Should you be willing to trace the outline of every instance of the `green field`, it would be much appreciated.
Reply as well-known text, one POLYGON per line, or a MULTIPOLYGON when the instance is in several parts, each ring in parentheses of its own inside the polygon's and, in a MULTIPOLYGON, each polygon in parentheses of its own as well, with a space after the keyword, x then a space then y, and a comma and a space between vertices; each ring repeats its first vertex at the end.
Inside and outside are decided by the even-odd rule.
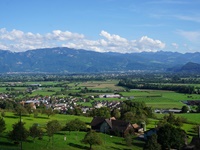
POLYGON ((80 87, 86 87, 90 89, 99 90, 122 90, 125 88, 118 86, 116 86, 118 82, 117 80, 109 80, 105 81, 95 81, 83 82, 78 85, 80 87))
MULTIPOLYGON (((34 143, 30 137, 29 138, 27 142, 23 142, 23 148, 24 150, 28 149, 39 150, 45 149, 56 150, 72 149, 73 150, 87 149, 89 145, 86 145, 80 142, 83 138, 86 133, 87 132, 81 132, 75 131, 70 133, 66 131, 61 131, 58 133, 54 135, 53 142, 48 140, 50 139, 46 136, 44 136, 42 140, 38 140, 38 138, 34 143), (66 137, 66 140, 64 140, 64 137, 66 137)), ((76 118, 78 118, 88 124, 88 128, 92 118, 90 117, 79 116, 67 115, 57 114, 49 118, 45 115, 39 114, 38 118, 34 118, 32 115, 28 116, 22 116, 22 120, 26 123, 25 126, 28 129, 34 123, 38 123, 40 127, 44 128, 45 130, 46 123, 51 120, 57 120, 63 125, 61 126, 65 126, 66 122, 67 122, 76 118)), ((127 149, 128 150, 134 149, 135 150, 142 150, 142 149, 144 142, 135 139, 133 143, 133 146, 129 147, 126 146, 124 139, 120 137, 112 136, 105 134, 99 133, 102 139, 103 144, 99 146, 94 146, 94 149, 99 150, 105 150, 109 149, 114 150, 116 149, 121 150, 127 149)), ((17 146, 12 143, 14 142, 9 141, 6 137, 6 133, 11 130, 12 130, 12 124, 13 124, 19 121, 19 116, 15 116, 12 112, 6 112, 5 120, 6 124, 6 128, 7 128, 3 136, 1 136, 0 141, 0 149, 10 150, 13 149, 20 149, 19 145, 17 146)), ((189 136, 188 141, 190 141, 195 134, 193 133, 192 128, 195 124, 188 124, 185 123, 182 128, 186 131, 189 136)), ((197 123, 199 122, 200 116, 199 114, 176 114, 176 116, 181 116, 186 117, 188 120, 189 118, 197 123)), ((157 119, 149 119, 147 126, 147 129, 150 129, 155 127, 155 126, 158 121, 157 119)), ((157 114, 157 118, 161 118, 165 115, 161 114, 157 114)))
MULTIPOLYGON (((85 134, 85 132, 71 132, 70 135, 68 133, 64 132, 60 132, 56 134, 55 133, 53 140, 53 142, 48 140, 50 139, 46 136, 44 136, 42 140, 35 140, 35 142, 32 142, 30 138, 28 142, 23 142, 23 149, 26 150, 30 150, 28 149, 35 150, 75 150, 88 149, 89 147, 89 145, 82 144, 80 141, 82 140, 85 134), (66 140, 64 140, 64 137, 66 137, 66 140)), ((102 145, 98 146, 93 146, 93 149, 98 150, 124 150, 142 150, 142 147, 144 143, 141 141, 135 140, 133 144, 133 146, 126 146, 124 139, 119 137, 111 136, 104 134, 100 134, 102 133, 98 134, 101 136, 102 140, 102 145)), ((2 139, 0 143, 1 148, 0 149, 3 150, 20 150, 20 145, 17 146, 7 141, 8 140, 4 138, 0 138, 2 139)))
MULTIPOLYGON (((200 114, 198 113, 181 113, 179 114, 175 114, 175 116, 179 116, 185 118, 186 119, 188 123, 195 124, 200 124, 200 114)), ((161 118, 165 115, 167 114, 156 114, 157 119, 158 118, 161 118)))
MULTIPOLYGON (((187 100, 200 100, 200 95, 196 94, 184 94, 171 91, 151 90, 147 90, 133 89, 129 91, 125 91, 125 88, 118 86, 117 87, 118 80, 108 80, 104 81, 95 81, 73 82, 66 81, 58 82, 59 81, 51 82, 53 81, 47 82, 15 82, 16 86, 11 86, 13 87, 15 92, 20 91, 26 91, 26 87, 17 87, 21 85, 23 85, 40 84, 43 86, 36 89, 31 92, 32 93, 27 93, 24 95, 15 95, 15 98, 21 99, 22 98, 28 98, 40 95, 41 96, 50 96, 54 95, 58 97, 69 97, 70 93, 75 95, 79 92, 81 96, 85 98, 90 96, 93 95, 93 96, 98 95, 105 94, 107 93, 112 94, 116 92, 119 92, 123 97, 122 99, 114 98, 96 98, 93 100, 102 101, 122 101, 128 99, 145 102, 147 106, 154 108, 166 109, 171 108, 178 108, 180 109, 184 104, 180 101, 187 100), (94 92, 92 92, 80 93, 82 88, 83 89, 86 88, 94 90, 94 92), (66 86, 69 88, 63 91, 62 93, 61 91, 64 87, 62 86, 66 86)), ((6 92, 6 87, 0 87, 0 91, 1 93, 6 92)), ((91 106, 90 102, 85 103, 81 103, 81 105, 86 106, 91 106)), ((2 85, 6 85, 3 81, 2 85)))
POLYGON ((141 101, 145 102, 147 106, 150 106, 154 108, 166 108, 164 109, 171 108, 181 108, 184 104, 180 101, 189 100, 200 100, 200 95, 196 94, 186 94, 178 93, 171 91, 152 90, 132 90, 129 92, 119 92, 125 97, 130 97, 133 99, 131 100, 141 101))
MULTIPOLYGON (((34 143, 30 137, 29 138, 27 142, 23 142, 23 149, 26 150, 30 149, 37 150, 42 150, 46 149, 55 150, 61 150, 68 149, 73 150, 88 149, 89 145, 82 144, 81 141, 86 133, 87 132, 81 132, 75 131, 70 133, 67 131, 60 131, 60 132, 54 135, 53 141, 49 141, 49 138, 45 135, 42 140, 38 140, 38 138, 34 143), (64 137, 66 137, 66 140, 64 140, 64 137)), ((90 117, 67 115, 55 114, 57 115, 51 116, 49 119, 47 116, 43 115, 39 115, 38 118, 33 118, 33 116, 22 116, 22 120, 26 123, 25 126, 28 129, 34 123, 38 123, 40 127, 46 128, 45 127, 45 126, 48 121, 57 119, 62 125, 63 126, 65 125, 67 121, 74 120, 72 119, 78 118, 88 124, 90 124, 92 118, 90 117)), ((95 146, 93 147, 97 150, 105 150, 109 149, 113 150, 117 149, 122 150, 126 149, 129 150, 134 149, 138 150, 142 150, 143 144, 145 144, 141 141, 135 140, 133 146, 129 147, 126 146, 124 139, 120 137, 112 136, 105 134, 99 133, 102 139, 103 144, 99 146, 95 146)), ((19 116, 15 116, 10 112, 6 112, 5 120, 6 124, 6 131, 2 137, 1 135, 0 142, 0 149, 3 150, 20 149, 20 148, 19 144, 18 146, 14 144, 6 138, 6 133, 11 130, 12 130, 12 124, 13 124, 19 121, 19 116)))

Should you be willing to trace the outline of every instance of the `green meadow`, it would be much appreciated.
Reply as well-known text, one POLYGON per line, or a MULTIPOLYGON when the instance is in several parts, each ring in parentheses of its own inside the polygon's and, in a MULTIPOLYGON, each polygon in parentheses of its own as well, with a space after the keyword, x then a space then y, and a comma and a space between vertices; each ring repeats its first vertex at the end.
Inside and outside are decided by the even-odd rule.
MULTIPOLYGON (((87 132, 83 132, 75 131, 69 133, 68 131, 60 131, 54 135, 53 140, 49 141, 49 137, 45 135, 44 136, 42 140, 36 139, 34 143, 31 137, 28 138, 27 142, 23 142, 23 149, 26 150, 30 149, 37 150, 49 149, 50 150, 61 150, 68 149, 73 150, 88 149, 89 145, 84 145, 86 144, 81 143, 81 141, 86 133, 87 132), (66 141, 65 139, 66 136, 66 141)), ((39 114, 37 118, 34 118, 33 115, 28 116, 22 116, 22 121, 25 122, 25 126, 27 129, 35 123, 39 124, 39 126, 45 130, 45 127, 48 121, 54 120, 58 120, 61 124, 64 127, 66 123, 67 122, 76 118, 77 118, 85 122, 88 126, 89 129, 90 127, 90 123, 92 119, 91 117, 78 116, 59 114, 53 115, 55 116, 50 116, 50 118, 43 114, 39 114)), ((142 150, 143 148, 144 142, 139 140, 135 138, 132 146, 128 147, 125 142, 124 138, 120 137, 112 136, 106 134, 98 133, 101 137, 102 141, 102 145, 98 146, 94 146, 94 150, 108 150, 106 149, 114 150, 118 149, 119 150, 133 150, 131 149, 138 150, 142 150)), ((6 135, 8 131, 12 130, 12 125, 20 120, 19 116, 15 116, 12 112, 6 112, 6 114, 4 118, 6 123, 6 129, 5 133, 1 136, 0 137, 0 149, 6 150, 17 149, 21 149, 20 145, 16 145, 12 142, 7 139, 6 135)), ((192 136, 196 135, 193 131, 192 129, 194 125, 195 123, 193 122, 194 124, 188 123, 184 123, 182 127, 187 133, 189 136, 188 141, 190 142, 192 138, 192 136)), ((157 123, 159 118, 161 119, 164 115, 162 114, 158 114, 156 115, 158 119, 149 119, 147 126, 147 130, 148 129, 154 128, 157 123)), ((188 116, 185 118, 190 119, 195 118, 196 124, 200 118, 200 115, 196 114, 176 114, 176 116, 181 116, 183 117, 188 116)))
MULTIPOLYGON (((54 135, 53 140, 49 141, 49 137, 45 135, 42 140, 36 139, 34 143, 30 136, 27 141, 28 142, 23 142, 22 145, 24 150, 30 150, 28 149, 35 150, 49 150, 61 150, 68 149, 73 150, 88 149, 89 145, 82 144, 81 141, 86 133, 87 132, 82 132, 76 131, 72 132, 64 131, 60 131, 54 135), (66 136, 66 141, 65 139, 66 136)), ((45 130, 46 123, 51 120, 58 120, 61 124, 64 127, 66 123, 67 122, 76 118, 77 118, 85 122, 88 126, 89 129, 90 127, 90 123, 92 119, 91 117, 77 116, 69 115, 57 114, 49 118, 45 115, 39 114, 40 115, 36 118, 35 119, 32 115, 28 116, 22 116, 22 121, 25 122, 25 126, 27 129, 35 123, 39 124, 39 126, 45 130)), ((122 150, 126 149, 129 150, 134 149, 138 150, 142 150, 142 149, 144 142, 138 140, 134 140, 134 142, 133 146, 128 147, 122 137, 111 136, 106 134, 99 133, 100 138, 101 136, 102 141, 102 145, 98 146, 94 146, 94 149, 99 150, 105 150, 109 149, 113 150, 117 149, 122 150)), ((15 116, 12 112, 6 112, 6 116, 4 117, 6 124, 6 129, 5 133, 1 136, 0 137, 0 148, 1 150, 5 150, 20 149, 20 145, 16 145, 12 142, 7 139, 6 134, 8 131, 12 130, 12 125, 20 120, 19 116, 15 116)))
POLYGON ((147 106, 151 106, 153 108, 159 108, 163 109, 172 108, 178 108, 180 109, 184 104, 180 101, 191 100, 200 100, 200 95, 196 94, 184 94, 171 91, 152 90, 151 90, 132 90, 128 92, 120 92, 121 95, 125 97, 130 97, 132 100, 141 101, 145 102, 147 106))

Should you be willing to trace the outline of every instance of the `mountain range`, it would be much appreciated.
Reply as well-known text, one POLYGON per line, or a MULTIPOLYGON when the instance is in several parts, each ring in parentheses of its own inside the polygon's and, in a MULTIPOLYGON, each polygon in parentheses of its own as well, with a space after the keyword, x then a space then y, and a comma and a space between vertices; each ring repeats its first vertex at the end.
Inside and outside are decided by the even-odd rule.
POLYGON ((192 53, 186 53, 184 54, 176 52, 167 52, 163 51, 153 52, 129 53, 124 54, 120 53, 115 53, 111 52, 103 53, 91 51, 80 49, 75 49, 63 47, 58 47, 56 48, 50 48, 30 50, 23 52, 13 52, 6 50, 0 50, 0 73, 17 72, 28 72, 35 73, 39 72, 52 73, 87 73, 108 72, 131 71, 137 70, 156 71, 180 71, 183 66, 190 62, 196 64, 200 64, 200 52, 192 53))

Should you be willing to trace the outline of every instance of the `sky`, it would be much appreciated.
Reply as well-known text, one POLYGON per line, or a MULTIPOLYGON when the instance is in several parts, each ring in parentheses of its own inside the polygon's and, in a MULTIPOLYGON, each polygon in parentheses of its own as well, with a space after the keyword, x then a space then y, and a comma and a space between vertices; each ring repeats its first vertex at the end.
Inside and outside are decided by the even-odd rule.
POLYGON ((168 51, 184 53, 189 52, 200 52, 200 0, 0 0, 0 49, 5 50, 9 50, 13 52, 18 52, 40 48, 67 47, 77 49, 82 49, 100 52, 113 52, 126 53, 145 52, 168 51))

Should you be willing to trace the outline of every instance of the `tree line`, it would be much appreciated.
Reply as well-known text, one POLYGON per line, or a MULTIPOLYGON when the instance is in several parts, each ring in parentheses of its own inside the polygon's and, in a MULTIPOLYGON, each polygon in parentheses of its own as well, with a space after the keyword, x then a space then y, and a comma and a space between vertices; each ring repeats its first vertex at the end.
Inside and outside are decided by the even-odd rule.
POLYGON ((170 84, 161 84, 151 83, 147 83, 135 82, 131 80, 121 80, 118 82, 118 86, 122 86, 130 89, 145 89, 162 90, 167 90, 174 91, 180 93, 184 93, 191 94, 196 93, 200 94, 200 90, 199 89, 196 91, 194 86, 188 85, 180 85, 176 84, 178 85, 170 84))

